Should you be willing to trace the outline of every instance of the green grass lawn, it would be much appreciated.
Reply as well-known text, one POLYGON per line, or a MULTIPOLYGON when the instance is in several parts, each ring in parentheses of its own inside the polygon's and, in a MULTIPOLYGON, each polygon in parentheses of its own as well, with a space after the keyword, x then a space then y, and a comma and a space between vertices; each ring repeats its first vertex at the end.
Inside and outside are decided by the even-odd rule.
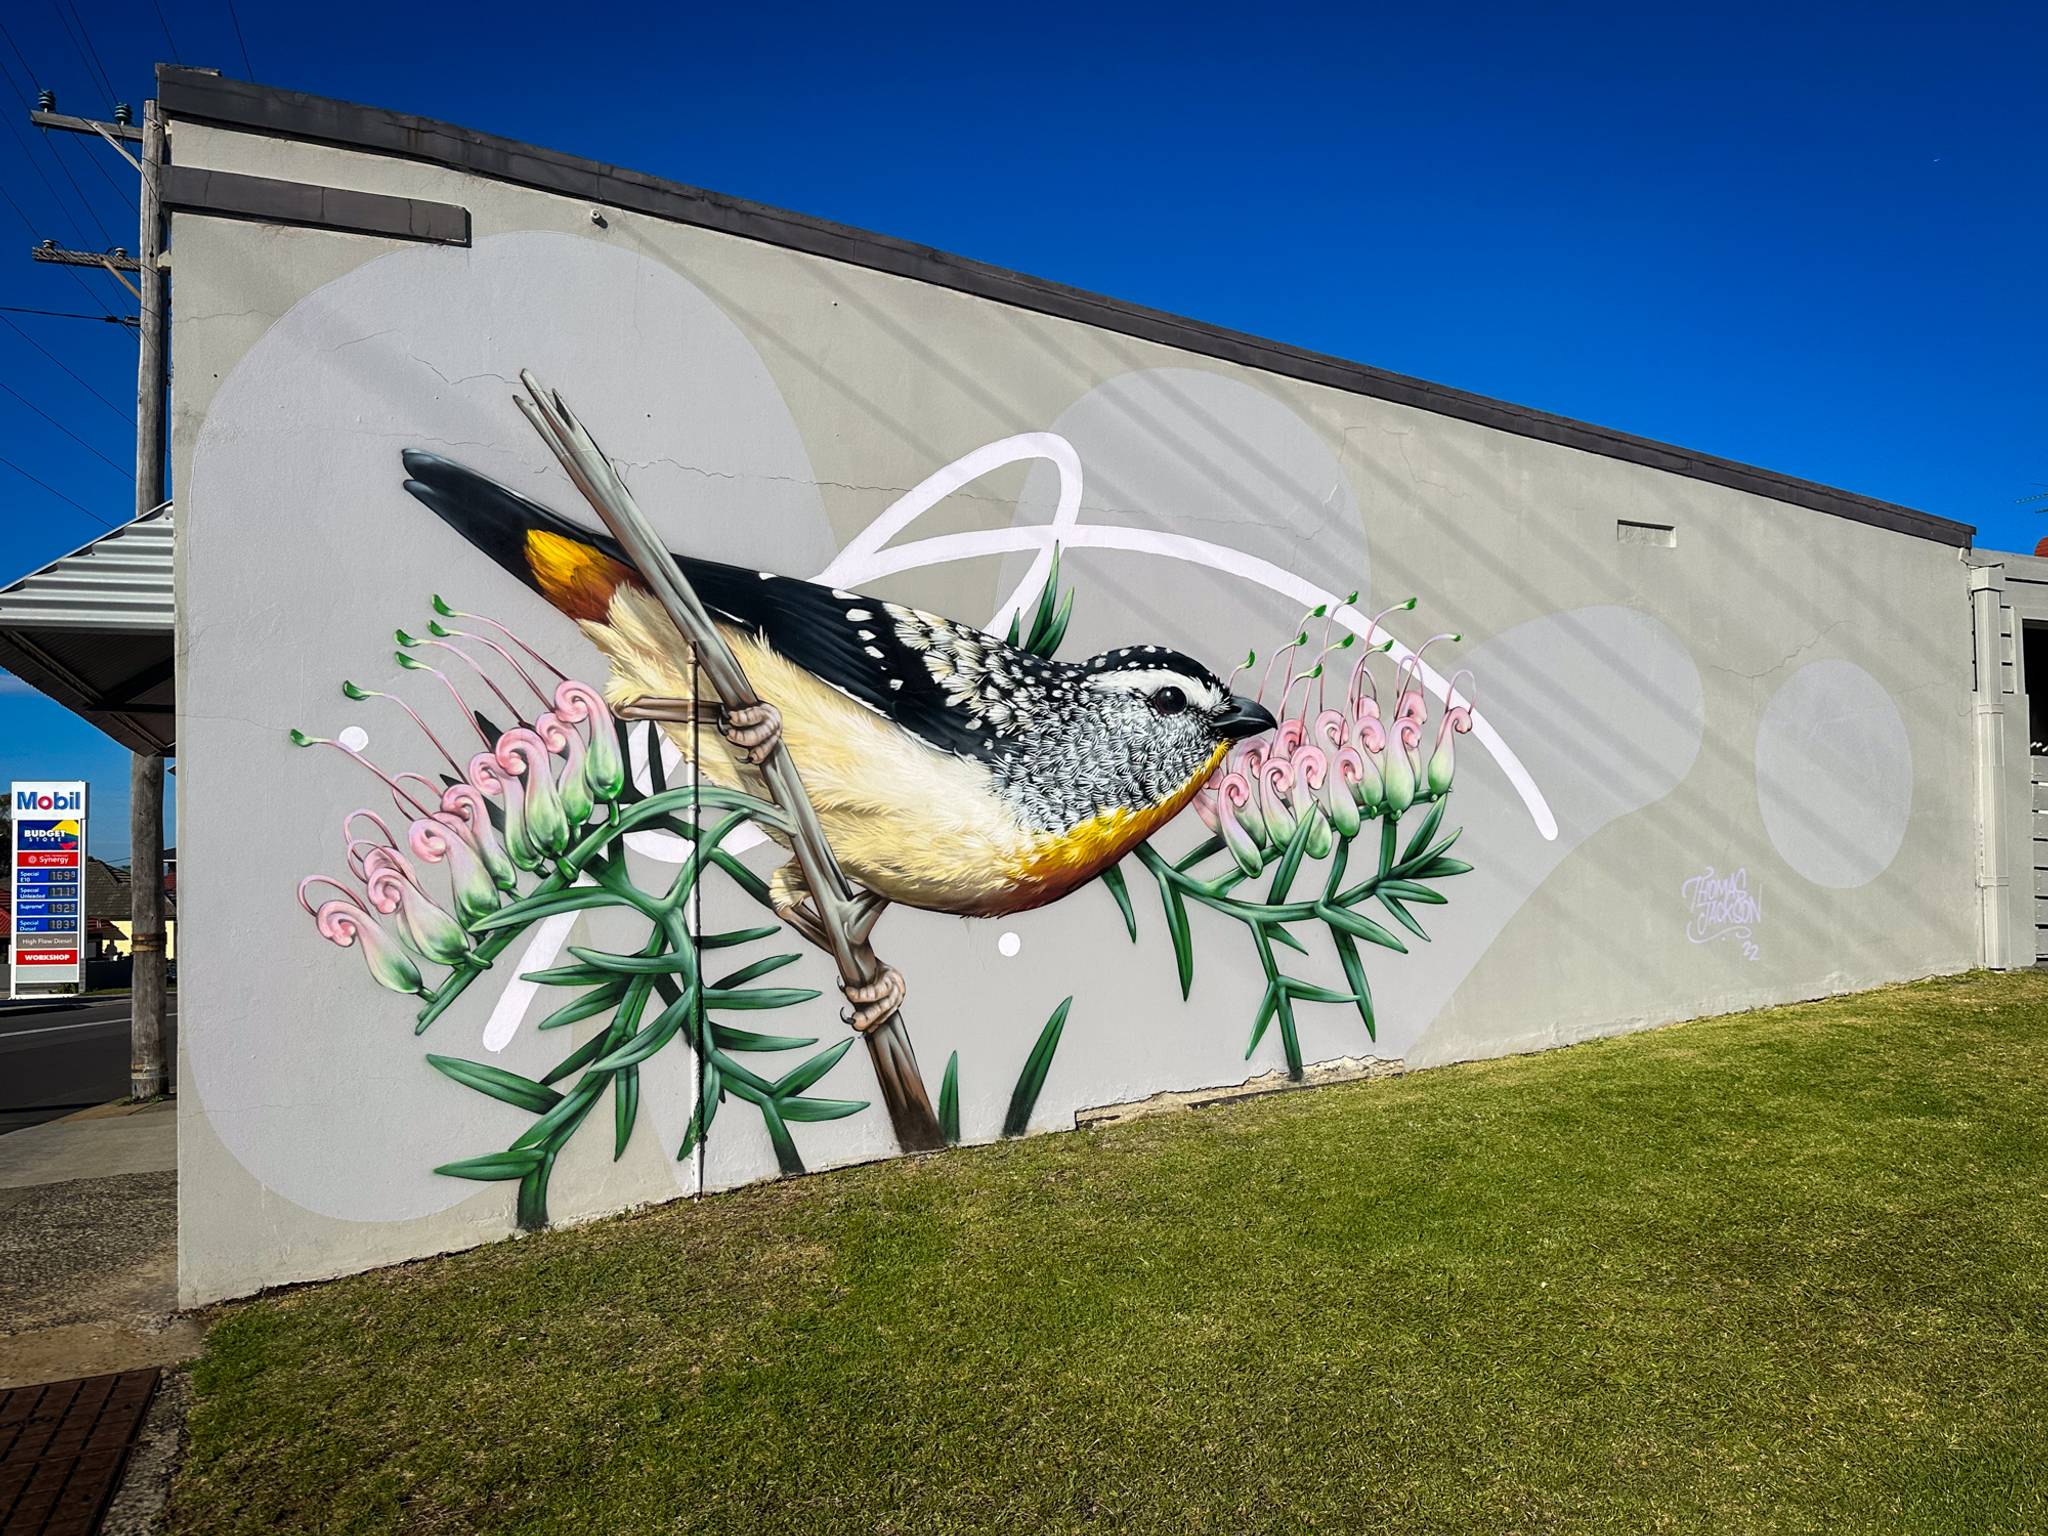
POLYGON ((1563 1051, 1257 1100, 1128 1125, 821 1175, 294 1292, 226 1311, 210 1332, 173 1505, 178 1530, 940 1532, 2035 1532, 2048 1530, 2048 974, 1976 975, 1683 1026, 1563 1051))

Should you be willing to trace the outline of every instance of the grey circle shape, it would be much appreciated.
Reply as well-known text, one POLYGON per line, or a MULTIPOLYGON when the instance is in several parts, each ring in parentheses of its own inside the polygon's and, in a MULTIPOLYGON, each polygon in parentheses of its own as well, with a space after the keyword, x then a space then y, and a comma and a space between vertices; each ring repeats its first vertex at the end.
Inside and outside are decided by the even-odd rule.
POLYGON ((1755 751, 1756 792, 1764 827, 1779 855, 1798 873, 1818 886, 1845 890, 1867 884, 1889 867, 1901 846, 1910 816, 1914 776, 1908 735, 1898 707, 1888 691, 1863 668, 1844 660, 1823 660, 1799 668, 1772 696, 1759 723, 1755 751))

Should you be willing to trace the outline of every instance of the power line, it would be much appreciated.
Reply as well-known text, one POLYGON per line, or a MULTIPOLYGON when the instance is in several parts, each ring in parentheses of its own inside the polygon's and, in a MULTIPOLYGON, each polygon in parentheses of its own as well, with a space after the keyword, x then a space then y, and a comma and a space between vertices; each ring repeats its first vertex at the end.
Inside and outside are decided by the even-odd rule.
POLYGON ((0 305, 0 314, 25 314, 43 317, 79 319, 127 326, 137 323, 134 317, 108 315, 9 305, 0 305))
POLYGON ((253 81, 255 73, 249 55, 234 0, 226 0, 227 7, 244 61, 246 78, 253 81))
MULTIPOLYGON (((49 178, 30 143, 22 138, 20 131, 10 116, 8 120, 8 131, 22 151, 31 168, 42 182, 81 246, 89 243, 82 230, 55 185, 49 178)), ((4 62, 0 62, 0 71, 27 107, 29 99, 4 62)), ((34 77, 32 70, 29 74, 32 85, 34 77)), ((4 25, 0 25, 0 34, 5 32, 4 25)), ((50 148, 46 140, 45 148, 50 148)))
POLYGON ((125 201, 130 194, 113 176, 106 167, 104 157, 99 151, 99 146, 80 144, 80 149, 86 154, 89 161, 119 197, 125 201))
POLYGON ((160 0, 152 0, 174 62, 182 65, 182 58, 171 32, 160 0))
POLYGON ((4 381, 0 379, 0 388, 100 459, 132 482, 134 478, 133 471, 122 466, 102 452, 85 439, 65 426, 57 419, 4 381))
POLYGON ((0 22, 0 38, 4 38, 24 72, 33 84, 36 73, 29 64, 18 45, 4 24, 0 22))
POLYGON ((0 463, 68 504, 89 518, 111 531, 116 525, 87 508, 73 498, 62 492, 7 458, 0 456, 0 463))
MULTIPOLYGON (((42 142, 76 194, 79 202, 92 222, 99 227, 102 237, 108 245, 113 244, 113 238, 82 190, 65 161, 46 137, 42 142)), ((55 186, 42 171, 32 149, 22 139, 10 119, 9 130, 55 199, 62 207, 63 201, 55 186)), ((4 25, 0 22, 0 36, 4 36, 33 86, 37 73, 28 63, 4 25)), ((29 105, 29 97, 11 73, 0 64, 0 73, 5 73, 9 82, 22 98, 24 106, 29 105)), ((74 221, 73 226, 81 245, 88 243, 74 221)))
MULTIPOLYGON (((42 233, 15 199, 0 184, 0 199, 4 199, 22 221, 33 239, 42 239, 42 233)), ((110 320, 115 318, 74 267, 65 267, 68 273, 86 295, 88 300, 102 308, 102 318, 110 320)), ((80 245, 86 243, 81 236, 80 245)))
POLYGON ((111 83, 101 70, 96 78, 94 60, 87 55, 86 43, 75 33, 62 5, 56 0, 52 0, 51 8, 84 63, 89 84, 106 89, 108 106, 112 105, 113 95, 111 83))
POLYGON ((108 102, 110 106, 118 100, 118 94, 85 18, 79 11, 75 0, 64 0, 80 32, 84 38, 93 63, 107 92, 108 102))
MULTIPOLYGON (((96 388, 40 343, 34 336, 7 317, 5 313, 0 313, 0 323, 6 324, 88 392, 132 426, 135 417, 99 392, 96 388)), ((81 315, 65 315, 61 312, 32 310, 21 312, 71 318, 97 319, 101 317, 81 315)), ((10 309, 12 306, 0 306, 0 310, 10 309)))

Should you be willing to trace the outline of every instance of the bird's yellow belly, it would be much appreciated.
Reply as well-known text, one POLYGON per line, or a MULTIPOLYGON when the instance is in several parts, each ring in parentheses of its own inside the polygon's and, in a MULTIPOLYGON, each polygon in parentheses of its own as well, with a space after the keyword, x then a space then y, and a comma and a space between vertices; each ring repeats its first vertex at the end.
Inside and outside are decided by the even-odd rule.
MULTIPOLYGON (((1223 756, 1227 743, 1175 794, 1151 807, 1107 809, 1064 832, 1041 832, 1022 827, 983 766, 934 750, 902 729, 826 686, 744 632, 720 627, 762 697, 778 705, 784 739, 839 863, 853 881, 897 903, 959 915, 996 916, 1047 904, 1088 881, 1178 814, 1223 756)), ((657 609, 639 614, 637 592, 624 587, 614 596, 609 626, 585 625, 614 662, 610 694, 616 700, 647 694, 687 697, 692 679, 676 670, 661 634, 674 635, 657 609)), ((714 734, 703 735, 701 770, 709 780, 764 795, 767 786, 753 769, 734 760, 714 734)), ((687 758, 696 742, 685 726, 667 733, 687 758)))

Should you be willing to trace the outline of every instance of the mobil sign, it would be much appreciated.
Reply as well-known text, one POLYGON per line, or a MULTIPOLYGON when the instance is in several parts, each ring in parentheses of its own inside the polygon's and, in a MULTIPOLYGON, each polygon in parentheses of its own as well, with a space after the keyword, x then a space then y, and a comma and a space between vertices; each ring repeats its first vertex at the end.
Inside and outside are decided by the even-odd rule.
POLYGON ((86 785, 79 783, 13 784, 12 789, 12 810, 17 821, 25 817, 53 814, 81 819, 84 814, 86 785))
POLYGON ((83 890, 87 788, 83 781, 16 781, 10 786, 12 927, 9 961, 11 992, 18 993, 23 986, 76 983, 82 979, 83 890))

